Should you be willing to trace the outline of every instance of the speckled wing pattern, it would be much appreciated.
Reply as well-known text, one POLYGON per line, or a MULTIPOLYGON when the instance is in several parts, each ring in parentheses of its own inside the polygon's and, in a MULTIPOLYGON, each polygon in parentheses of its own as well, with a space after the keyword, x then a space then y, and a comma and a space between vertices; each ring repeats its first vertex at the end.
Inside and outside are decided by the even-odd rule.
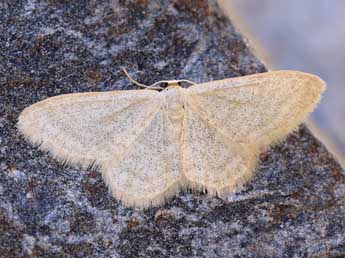
POLYGON ((161 94, 152 90, 132 90, 130 91, 122 91, 70 94, 53 97, 37 103, 25 109, 19 117, 18 127, 27 139, 34 143, 39 144, 41 148, 48 151, 54 157, 62 162, 79 165, 86 168, 95 165, 100 166, 103 178, 115 197, 123 201, 125 205, 144 207, 161 203, 165 197, 176 192, 181 174, 178 146, 174 140, 174 133, 172 127, 164 113, 159 111, 164 103, 161 94))
POLYGON ((226 134, 222 134, 216 127, 212 125, 197 112, 193 112, 192 107, 186 104, 186 113, 181 142, 181 147, 183 170, 188 185, 193 189, 203 191, 207 190, 208 194, 221 196, 234 190, 240 185, 242 185, 246 180, 250 179, 255 169, 256 151, 249 146, 238 143, 234 143, 230 141, 226 134))
POLYGON ((324 84, 322 80, 315 76, 305 73, 289 71, 276 71, 271 72, 205 83, 191 86, 186 92, 186 112, 182 140, 182 163, 184 167, 184 173, 189 184, 194 188, 205 190, 212 194, 216 194, 221 196, 230 192, 242 185, 253 176, 260 149, 269 145, 285 136, 299 124, 316 106, 324 89, 324 84))
POLYGON ((41 148, 48 151, 56 158, 65 162, 80 165, 83 167, 87 167, 93 164, 102 165, 111 158, 122 156, 125 151, 135 141, 137 136, 148 126, 157 114, 162 104, 162 100, 158 92, 150 90, 141 91, 137 90, 131 91, 122 91, 87 93, 67 94, 49 98, 30 106, 23 111, 19 117, 18 126, 21 132, 31 141, 40 145, 41 148))
POLYGON ((176 193, 180 185, 182 178, 180 157, 178 144, 175 140, 174 134, 174 130, 165 112, 158 112, 145 129, 138 135, 134 143, 125 151, 120 159, 116 158, 109 160, 104 167, 104 172, 105 180, 111 189, 114 196, 123 201, 126 205, 140 207, 154 206, 162 203, 168 197, 176 193))

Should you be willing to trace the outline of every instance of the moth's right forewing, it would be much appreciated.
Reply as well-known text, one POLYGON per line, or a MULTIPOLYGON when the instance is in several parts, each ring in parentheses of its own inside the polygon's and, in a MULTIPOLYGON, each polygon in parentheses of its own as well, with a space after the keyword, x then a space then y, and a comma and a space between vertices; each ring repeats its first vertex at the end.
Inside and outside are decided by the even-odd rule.
POLYGON ((228 136, 229 140, 240 143, 253 144, 260 146, 265 146, 283 137, 303 121, 309 112, 313 111, 320 98, 325 86, 324 82, 316 76, 304 73, 291 71, 276 71, 217 81, 191 86, 186 92, 188 102, 194 112, 199 113, 202 118, 206 120, 224 134, 228 136))

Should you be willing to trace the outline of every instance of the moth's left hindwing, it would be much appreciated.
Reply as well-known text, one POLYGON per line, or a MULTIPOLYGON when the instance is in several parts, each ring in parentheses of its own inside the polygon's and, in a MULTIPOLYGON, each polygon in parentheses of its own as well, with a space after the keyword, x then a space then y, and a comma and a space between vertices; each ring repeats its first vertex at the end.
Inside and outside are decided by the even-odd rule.
POLYGON ((163 203, 165 199, 176 193, 182 182, 180 156, 178 142, 175 141, 174 130, 165 112, 158 112, 145 129, 138 135, 132 145, 124 152, 124 156, 119 159, 115 158, 110 160, 103 168, 103 174, 114 196, 123 201, 127 206, 146 207, 163 203))

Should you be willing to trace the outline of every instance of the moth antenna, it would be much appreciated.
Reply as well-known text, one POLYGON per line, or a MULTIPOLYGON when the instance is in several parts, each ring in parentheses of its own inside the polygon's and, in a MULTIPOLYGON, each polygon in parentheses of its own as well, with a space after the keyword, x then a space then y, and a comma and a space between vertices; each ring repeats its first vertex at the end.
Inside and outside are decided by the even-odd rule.
POLYGON ((165 89, 159 86, 154 86, 159 83, 155 83, 151 85, 147 85, 140 83, 133 79, 124 67, 121 67, 121 68, 131 82, 132 82, 138 86, 144 88, 156 90, 161 90, 165 89))
POLYGON ((131 77, 131 76, 124 67, 121 67, 121 68, 130 81, 137 85, 141 87, 145 87, 145 88, 149 86, 147 85, 145 85, 138 82, 131 77))

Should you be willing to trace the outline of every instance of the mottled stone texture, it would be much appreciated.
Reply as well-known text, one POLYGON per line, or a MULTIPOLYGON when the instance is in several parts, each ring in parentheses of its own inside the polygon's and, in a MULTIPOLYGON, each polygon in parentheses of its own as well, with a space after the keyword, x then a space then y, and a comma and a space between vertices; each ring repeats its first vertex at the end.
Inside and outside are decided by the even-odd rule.
POLYGON ((221 13, 214 1, 160 1, 156 0, 118 1, 95 1, 34 0, 22 1, 2 0, 0 4, 0 238, 0 257, 236 257, 342 257, 345 253, 345 184, 344 173, 322 144, 318 142, 304 126, 281 143, 262 154, 256 177, 241 190, 223 200, 198 193, 182 192, 162 207, 141 211, 125 208, 110 196, 98 171, 64 167, 44 153, 27 143, 15 128, 18 114, 27 106, 40 100, 63 93, 128 89, 134 88, 119 69, 123 65, 141 82, 149 84, 161 79, 187 78, 199 82, 266 71, 265 67, 251 52, 241 36, 221 13))

